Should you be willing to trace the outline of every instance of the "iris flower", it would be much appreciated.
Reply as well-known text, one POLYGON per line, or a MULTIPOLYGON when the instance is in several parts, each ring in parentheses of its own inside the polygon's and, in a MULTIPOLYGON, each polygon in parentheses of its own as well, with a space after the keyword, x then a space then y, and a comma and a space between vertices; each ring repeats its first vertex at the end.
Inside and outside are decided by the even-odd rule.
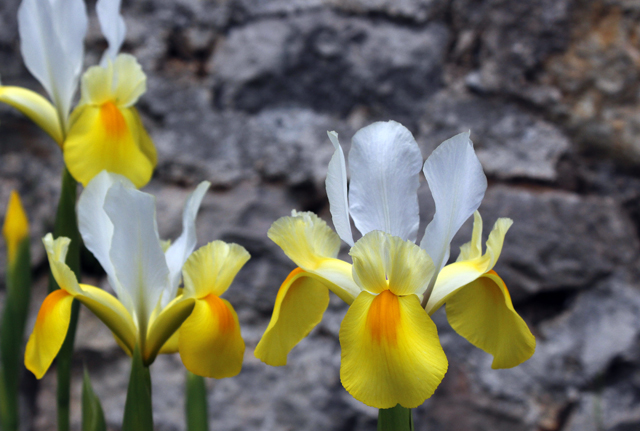
POLYGON ((171 353, 179 351, 186 368, 197 375, 220 378, 236 375, 241 369, 244 347, 237 316, 232 306, 220 296, 227 290, 236 274, 249 258, 247 251, 239 245, 215 241, 192 253, 196 246, 195 223, 196 213, 209 186, 208 182, 202 182, 188 198, 183 214, 183 232, 173 244, 161 243, 157 229, 154 197, 137 190, 131 182, 120 175, 102 172, 91 181, 81 195, 78 205, 79 229, 85 244, 105 269, 109 282, 118 298, 99 288, 79 283, 65 261, 70 239, 62 237, 55 239, 49 234, 43 238, 52 272, 60 288, 47 296, 40 309, 33 332, 28 340, 24 364, 40 379, 46 372, 62 345, 69 325, 72 299, 76 298, 108 326, 120 346, 130 355, 138 345, 145 365, 150 365, 159 353, 171 353), (182 273, 184 289, 178 292, 182 273))
POLYGON ((75 179, 85 185, 99 172, 106 170, 126 176, 138 187, 144 186, 149 180, 157 161, 156 150, 133 105, 146 90, 146 78, 135 58, 126 54, 118 54, 125 37, 125 25, 119 10, 120 0, 98 0, 96 7, 100 25, 109 45, 100 65, 89 68, 82 78, 80 102, 70 115, 72 100, 77 89, 84 58, 84 38, 87 28, 86 8, 83 0, 23 0, 18 12, 18 25, 21 42, 21 52, 28 70, 43 86, 53 103, 34 91, 14 86, 0 86, 0 101, 11 105, 29 117, 58 143, 62 150, 67 167, 75 179))
POLYGON ((348 193, 345 159, 336 134, 329 132, 335 151, 329 165, 326 184, 332 217, 337 234, 313 213, 293 213, 276 221, 267 233, 297 265, 280 287, 271 320, 255 351, 255 356, 270 365, 286 365, 288 352, 320 321, 329 301, 330 290, 350 305, 342 323, 339 335, 342 353, 340 374, 343 385, 353 397, 375 408, 417 407, 433 394, 447 370, 448 363, 439 341, 436 328, 430 316, 442 305, 446 306, 448 320, 455 330, 473 344, 493 355, 493 368, 513 367, 528 359, 534 352, 535 340, 524 322, 515 311, 505 284, 492 269, 499 256, 511 219, 499 219, 489 237, 484 255, 481 246, 482 222, 477 210, 485 193, 487 183, 467 132, 443 142, 422 165, 421 153, 411 133, 398 122, 373 123, 358 131, 353 138, 349 159, 351 178, 348 193), (429 184, 437 209, 420 243, 416 245, 419 217, 417 194, 421 167, 429 184), (445 266, 449 257, 451 240, 464 222, 475 213, 475 223, 471 242, 463 246, 457 262, 445 266), (353 264, 337 259, 341 239, 350 245, 353 264), (350 217, 362 236, 356 243, 353 239, 350 217))

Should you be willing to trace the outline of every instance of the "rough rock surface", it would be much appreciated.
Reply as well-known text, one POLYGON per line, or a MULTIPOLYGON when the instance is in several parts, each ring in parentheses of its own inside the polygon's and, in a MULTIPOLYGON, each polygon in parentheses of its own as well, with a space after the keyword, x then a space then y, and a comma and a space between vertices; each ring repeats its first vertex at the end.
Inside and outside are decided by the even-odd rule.
MULTIPOLYGON (((176 238, 184 199, 199 181, 212 181, 198 220, 199 243, 220 239, 242 243, 253 256, 226 295, 238 312, 247 346, 243 371, 236 378, 208 382, 212 430, 375 430, 377 412, 352 399, 340 385, 338 330, 347 306, 334 297, 322 323, 290 354, 287 367, 271 368, 254 358, 253 351, 268 322, 278 286, 294 266, 266 236, 270 223, 294 209, 314 211, 330 219, 323 181, 332 149, 325 132, 336 129, 347 152, 350 138, 357 129, 376 120, 396 119, 411 128, 426 158, 442 140, 469 129, 490 184, 482 209, 486 234, 498 216, 515 220, 496 270, 509 285, 516 307, 537 336, 537 351, 531 360, 512 370, 492 370, 490 356, 472 347, 449 327, 443 311, 434 315, 450 364, 448 373, 435 395, 414 412, 418 430, 579 431, 625 431, 640 428, 640 190, 640 36, 640 8, 634 0, 145 0, 123 3, 128 32, 123 50, 135 54, 148 74, 148 90, 138 106, 158 149, 159 166, 147 190, 157 195, 161 236, 176 238)), ((62 164, 59 148, 17 111, 0 104, 0 212, 14 187, 21 192, 32 223, 33 265, 37 275, 31 323, 45 295, 47 270, 40 238, 52 228, 62 164)), ((105 410, 110 429, 120 429, 129 362, 100 321, 84 310, 78 336, 72 419, 78 430, 81 365, 86 364, 105 410)), ((157 430, 182 430, 184 370, 178 356, 163 356, 152 367, 157 430)), ((40 89, 21 63, 16 18, 19 0, 0 1, 0 74, 3 83, 40 89)), ((25 373, 25 404, 29 409, 27 429, 51 430, 55 423, 55 373, 50 371, 40 383, 25 373)), ((87 65, 96 64, 105 45, 94 17, 87 38, 87 65)), ((87 258, 85 282, 107 287, 102 270, 87 258)), ((434 212, 429 190, 421 185, 422 231, 434 212)), ((453 253, 471 234, 467 223, 454 242, 453 253)))

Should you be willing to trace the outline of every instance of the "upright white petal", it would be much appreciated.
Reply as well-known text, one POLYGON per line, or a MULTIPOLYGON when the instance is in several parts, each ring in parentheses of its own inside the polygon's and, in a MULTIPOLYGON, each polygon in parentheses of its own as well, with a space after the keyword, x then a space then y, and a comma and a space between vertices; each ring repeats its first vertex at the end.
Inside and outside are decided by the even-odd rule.
POLYGON ((128 291, 123 291, 114 269, 110 255, 111 244, 114 230, 113 224, 104 209, 105 200, 109 189, 116 183, 120 183, 129 188, 135 188, 131 182, 125 177, 120 175, 103 171, 91 180, 80 196, 77 207, 78 219, 78 226, 85 245, 97 259, 107 274, 110 285, 112 286, 121 302, 129 309, 132 304, 128 291))
POLYGON ((126 26, 123 18, 120 13, 121 0, 98 0, 96 6, 96 10, 102 32, 108 42, 108 48, 104 53, 100 64, 104 67, 109 59, 114 61, 124 41, 126 33, 126 26))
POLYGON ((182 268, 187 259, 195 249, 197 242, 195 221, 201 202, 210 186, 210 182, 204 181, 191 193, 187 200, 183 213, 183 229, 182 233, 178 238, 168 249, 165 254, 167 264, 169 271, 169 288, 163 292, 162 303, 163 308, 176 296, 181 274, 182 268))
POLYGON ((87 28, 87 20, 86 8, 83 0, 23 0, 18 12, 18 23, 21 42, 21 51, 25 64, 34 77, 41 83, 50 96, 62 118, 63 123, 66 124, 72 101, 77 85, 83 62, 84 46, 84 38, 87 28))
POLYGON ((155 198, 151 195, 139 191, 134 188, 125 187, 122 183, 116 183, 108 190, 105 201, 104 208, 114 227, 110 255, 115 272, 123 290, 129 292, 133 305, 132 313, 140 326, 148 322, 152 312, 160 299, 162 292, 169 284, 169 272, 158 234, 155 212, 155 198))
POLYGON ((347 179, 346 166, 344 154, 338 140, 338 134, 332 131, 327 133, 331 142, 335 149, 334 153, 328 166, 327 178, 325 184, 334 226, 341 239, 351 246, 355 245, 354 244, 349 217, 348 201, 347 194, 347 179))
POLYGON ((356 226, 363 235, 374 230, 380 230, 407 240, 416 241, 419 218, 417 194, 422 157, 418 146, 410 131, 396 121, 378 122, 361 129, 354 135, 349 160, 351 179, 349 193, 350 212, 356 226))
POLYGON ((469 138, 470 133, 466 132, 455 136, 444 142, 437 148, 433 152, 424 164, 424 172, 435 202, 436 211, 432 221, 428 225, 420 245, 431 257, 435 265, 436 273, 445 265, 449 256, 451 241, 461 226, 474 212, 480 205, 487 187, 487 181, 469 138))

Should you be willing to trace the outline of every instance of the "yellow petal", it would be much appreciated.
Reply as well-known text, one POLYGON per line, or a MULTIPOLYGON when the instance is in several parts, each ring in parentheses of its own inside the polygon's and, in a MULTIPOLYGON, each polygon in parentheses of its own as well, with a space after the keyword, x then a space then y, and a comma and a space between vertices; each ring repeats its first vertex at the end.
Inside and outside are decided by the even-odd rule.
POLYGON ((146 77, 135 57, 128 54, 119 54, 113 62, 109 61, 106 66, 94 66, 89 68, 82 77, 81 89, 82 93, 81 105, 87 104, 100 105, 111 100, 120 108, 127 108, 134 105, 138 99, 146 90, 146 77))
POLYGON ((489 353, 494 357, 492 368, 509 368, 514 367, 530 358, 535 350, 535 339, 524 321, 515 311, 506 285, 494 271, 490 272, 471 283, 456 291, 450 296, 446 298, 446 311, 448 320, 454 330, 474 345, 489 353))
POLYGON ((295 268, 282 284, 278 292, 271 320, 263 336, 257 346, 254 353, 257 358, 269 365, 276 366, 286 365, 288 352, 299 342, 320 322, 329 302, 329 295, 327 287, 309 274, 300 268, 295 268))
POLYGON ((214 295, 209 295, 202 299, 198 299, 192 313, 179 330, 179 350, 182 361, 186 368, 193 373, 205 377, 222 378, 236 376, 241 370, 245 345, 241 336, 239 323, 236 312, 228 302, 214 295))
POLYGON ((73 295, 81 293, 81 291, 75 275, 65 262, 68 249, 70 243, 70 239, 65 237, 60 237, 54 240, 52 234, 48 233, 43 239, 48 258, 51 271, 59 287, 64 290, 73 295))
POLYGON ((350 251, 354 263, 353 268, 354 278, 362 288, 371 293, 379 293, 387 289, 397 295, 422 294, 426 288, 435 268, 431 259, 426 252, 412 242, 380 231, 372 231, 360 239, 350 251))
POLYGON ((84 305, 110 329, 118 340, 124 345, 123 349, 127 352, 132 352, 135 346, 137 339, 137 328, 130 314, 118 299, 104 290, 88 285, 80 284, 81 293, 74 296, 84 305))
POLYGON ((159 354, 169 354, 178 353, 179 349, 179 329, 167 340, 158 353, 159 354))
POLYGON ((244 247, 236 244, 228 244, 222 241, 213 241, 191 254, 183 266, 183 276, 186 295, 202 298, 210 294, 220 296, 225 292, 242 266, 249 260, 250 256, 244 247))
POLYGON ((26 348, 25 355, 25 365, 39 380, 45 374, 61 347, 66 336, 70 320, 71 308, 73 297, 68 293, 62 289, 58 289, 48 295, 40 308, 33 331, 29 338, 26 348))
POLYGON ((340 341, 342 352, 340 376, 345 389, 356 399, 374 408, 390 408, 399 404, 407 408, 416 408, 432 395, 446 373, 448 363, 439 341, 436 326, 421 306, 418 297, 414 295, 399 297, 389 291, 385 290, 377 296, 363 291, 356 299, 347 312, 340 329, 340 341))
POLYGON ((151 323, 145 344, 144 360, 146 365, 151 364, 155 359, 157 355, 165 344, 176 332, 189 316, 194 308, 194 299, 180 296, 170 302, 151 323))
MULTIPOLYGON (((461 259, 451 264, 444 267, 438 275, 433 291, 428 301, 426 308, 427 312, 431 315, 445 303, 445 299, 459 288, 468 284, 489 271, 494 267, 500 255, 506 234, 513 222, 510 218, 501 218, 496 221, 487 241, 487 251, 481 256, 475 251, 468 256, 475 256, 469 259, 461 259)), ((471 243, 478 243, 482 221, 479 214, 476 211, 474 223, 474 238, 471 243)))
POLYGON ((311 212, 295 212, 293 217, 282 217, 274 222, 268 232, 268 237, 281 247, 285 254, 299 266, 307 271, 315 269, 323 259, 337 257, 340 247, 340 237, 328 227, 326 223, 311 212))
POLYGON ((129 54, 119 54, 114 61, 115 86, 114 91, 115 99, 118 105, 125 107, 133 106, 138 100, 140 96, 146 92, 146 77, 140 65, 137 61, 135 57, 129 54))
POLYGON ((482 238, 483 222, 480 213, 476 210, 474 213, 474 220, 473 225, 472 238, 470 242, 466 243, 460 247, 460 253, 456 261, 469 260, 479 258, 482 254, 482 246, 481 242, 482 238))
POLYGON ((63 146, 65 163, 74 178, 85 186, 96 175, 103 170, 123 175, 133 182, 137 188, 144 186, 150 179, 157 161, 155 150, 135 108, 120 108, 110 100, 100 105, 82 105, 73 112, 70 129, 63 146))
POLYGON ((17 256, 18 248, 20 244, 29 235, 29 226, 27 218, 18 193, 15 190, 11 192, 2 232, 7 244, 7 252, 9 265, 13 265, 17 256))
POLYGON ((350 304, 361 290, 353 279, 351 265, 341 260, 336 258, 340 248, 340 239, 337 234, 328 227, 325 222, 310 212, 299 212, 293 211, 293 217, 283 217, 274 222, 268 232, 268 237, 281 247, 287 256, 301 268, 324 279, 328 287, 342 299, 350 304))
POLYGON ((50 102, 40 95, 30 90, 18 87, 8 86, 0 86, 0 101, 8 104, 19 110, 33 121, 42 129, 47 133, 61 146, 64 139, 60 121, 56 110, 50 102))

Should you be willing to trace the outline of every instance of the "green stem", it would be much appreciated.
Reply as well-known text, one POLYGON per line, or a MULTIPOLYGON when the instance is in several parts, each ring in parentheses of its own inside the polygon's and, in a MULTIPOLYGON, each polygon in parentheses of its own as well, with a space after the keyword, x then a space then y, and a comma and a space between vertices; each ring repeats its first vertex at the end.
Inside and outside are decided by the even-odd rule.
POLYGON ((405 408, 399 405, 389 409, 379 409, 378 422, 377 431, 414 431, 414 427, 412 413, 411 409, 405 408))
POLYGON ((0 414, 3 431, 17 431, 19 424, 19 393, 20 377, 22 373, 23 343, 24 330, 28 312, 31 288, 30 243, 28 236, 20 242, 14 264, 7 267, 7 293, 0 331, 0 352, 1 356, 0 389, 0 414))
POLYGON ((122 431, 153 431, 152 400, 151 381, 149 368, 144 365, 139 345, 136 345, 132 359, 132 365, 124 413, 122 431))
POLYGON ((207 393, 205 379, 188 371, 186 373, 186 395, 185 408, 187 427, 187 431, 208 431, 208 416, 207 393))
MULTIPOLYGON (((77 195, 77 183, 65 167, 62 178, 61 192, 57 210, 54 228, 54 238, 62 236, 71 239, 66 260, 67 264, 80 280, 80 255, 81 241, 78 229, 75 207, 77 195)), ((69 328, 64 343, 58 354, 56 366, 57 372, 57 395, 58 431, 70 431, 70 389, 72 357, 79 310, 79 303, 74 300, 69 328)), ((58 288, 54 278, 50 273, 49 286, 50 292, 58 288)))

